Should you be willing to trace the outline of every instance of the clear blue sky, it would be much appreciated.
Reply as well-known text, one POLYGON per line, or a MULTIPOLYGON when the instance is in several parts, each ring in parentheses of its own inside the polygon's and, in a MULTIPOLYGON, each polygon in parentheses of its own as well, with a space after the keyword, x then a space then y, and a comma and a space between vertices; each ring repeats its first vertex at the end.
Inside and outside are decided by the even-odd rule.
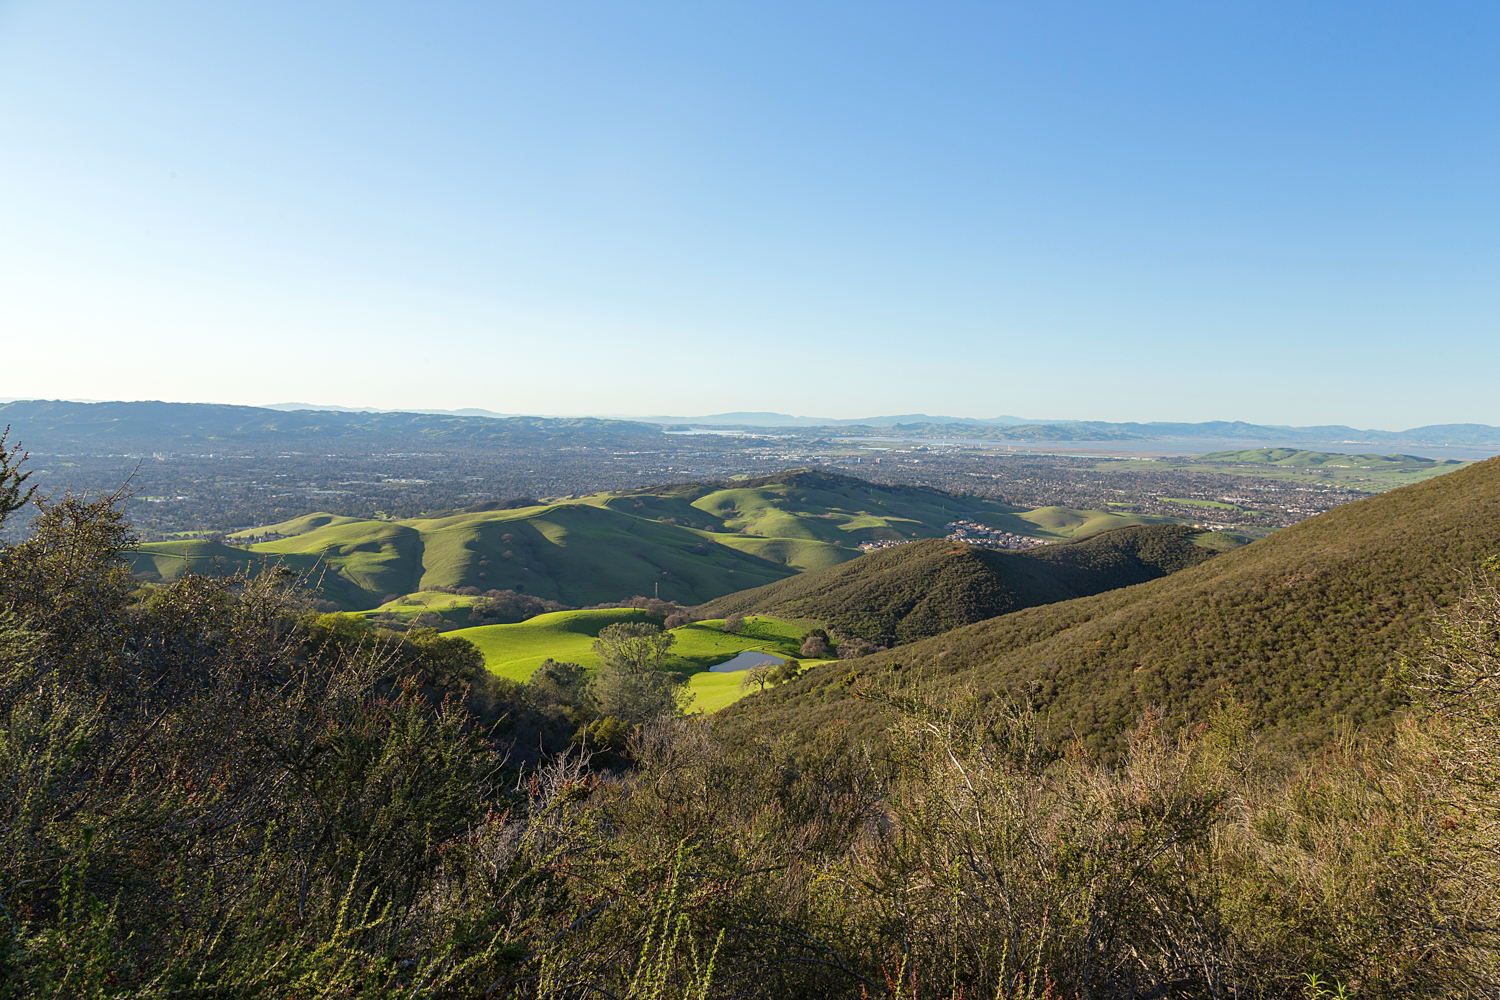
POLYGON ((1451 3, 508 4, 4 2, 0 13, 0 396, 488 408, 504 412, 694 414, 751 408, 838 417, 910 412, 1132 420, 1236 419, 1396 428, 1437 422, 1500 422, 1500 5, 1451 3))

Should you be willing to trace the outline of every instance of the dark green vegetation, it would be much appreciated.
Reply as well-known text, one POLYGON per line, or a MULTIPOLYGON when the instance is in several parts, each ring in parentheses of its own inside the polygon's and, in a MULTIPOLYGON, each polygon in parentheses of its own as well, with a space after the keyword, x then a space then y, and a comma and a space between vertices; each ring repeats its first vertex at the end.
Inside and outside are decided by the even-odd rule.
POLYGON ((350 610, 375 608, 391 597, 440 587, 510 590, 574 606, 616 601, 641 593, 689 605, 857 557, 859 542, 942 536, 950 520, 977 517, 1006 530, 1055 538, 1158 519, 1051 508, 1025 512, 997 501, 908 486, 880 486, 832 473, 794 472, 728 484, 696 484, 595 495, 524 506, 484 504, 476 508, 394 521, 349 518, 320 513, 240 534, 288 536, 237 548, 210 541, 155 542, 138 547, 133 569, 171 580, 182 572, 238 571, 280 564, 316 579, 325 597, 350 610))
MULTIPOLYGON (((1135 587, 1009 614, 860 661, 854 675, 873 679, 900 667, 946 686, 970 686, 1020 699, 1045 709, 1052 733, 1077 735, 1094 747, 1116 751, 1141 711, 1161 705, 1175 724, 1203 717, 1220 698, 1233 697, 1246 705, 1255 724, 1302 743, 1328 734, 1340 717, 1359 725, 1387 718, 1401 701, 1386 677, 1421 647, 1427 617, 1458 594, 1463 572, 1500 549, 1500 460, 1490 460, 1449 475, 1349 504, 1180 573, 1135 587)), ((790 686, 746 702, 726 714, 743 726, 813 733, 834 719, 858 718, 871 736, 887 725, 874 708, 850 699, 848 667, 823 667, 790 686)))
POLYGON ((1221 548, 1235 548, 1235 542, 1222 536, 1173 525, 1117 528, 1076 541, 1019 551, 995 551, 942 540, 925 541, 874 552, 858 560, 720 598, 696 610, 713 618, 736 612, 813 619, 880 645, 907 643, 1025 608, 1090 595, 1151 580, 1203 562, 1221 548))
MULTIPOLYGON (((118 558, 132 541, 114 498, 47 500, 26 542, 0 546, 0 998, 593 998, 1142 998, 1477 997, 1500 993, 1500 560, 1480 558, 1497 544, 1496 462, 1371 500, 1167 577, 1111 594, 1020 612, 859 661, 849 697, 804 740, 780 738, 785 713, 734 710, 749 727, 670 717, 679 686, 660 674, 676 642, 638 621, 600 630, 599 672, 553 662, 522 685, 486 678, 466 641, 433 633, 381 635, 356 616, 312 614, 293 574, 183 579, 141 590, 118 558), (1333 642, 1346 629, 1398 629, 1414 655, 1397 688, 1408 709, 1390 725, 1295 754, 1254 732, 1265 704, 1231 700, 1181 725, 1143 712, 1106 766, 1084 742, 1056 740, 1045 716, 908 683, 890 659, 1017 621, 1136 595, 1160 616, 1169 597, 1183 605, 1172 625, 1198 647, 1238 643, 1232 601, 1253 625, 1286 602, 1287 638, 1333 642), (874 753, 844 721, 864 705, 890 720, 874 753), (1430 629, 1424 623, 1423 595, 1447 606, 1430 629), (576 723, 595 754, 565 748, 576 723), (1219 585, 1223 609, 1194 588, 1219 585)), ((0 519, 25 490, 0 457, 0 519)), ((1322 679, 1361 681, 1366 662, 1354 654, 1322 679)), ((794 681, 747 700, 775 710, 794 681)), ((1095 620, 1067 612, 1087 643, 1095 620)))

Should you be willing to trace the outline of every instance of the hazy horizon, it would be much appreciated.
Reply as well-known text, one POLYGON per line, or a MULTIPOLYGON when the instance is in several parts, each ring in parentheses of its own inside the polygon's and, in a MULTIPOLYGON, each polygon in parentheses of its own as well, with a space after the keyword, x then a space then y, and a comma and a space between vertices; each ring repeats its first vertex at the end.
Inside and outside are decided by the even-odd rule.
MULTIPOLYGON (((1084 418, 1066 416, 1028 417, 1009 414, 968 415, 954 414, 899 413, 889 407, 881 411, 845 416, 822 413, 787 413, 763 410, 755 411, 732 410, 694 414, 626 413, 594 411, 541 412, 527 411, 502 412, 474 406, 439 407, 379 407, 367 405, 289 400, 275 403, 228 403, 222 400, 55 398, 32 396, 0 396, 0 404, 38 400, 93 404, 159 402, 175 404, 242 405, 265 409, 341 412, 471 414, 492 417, 591 418, 652 422, 710 420, 729 417, 767 416, 814 425, 819 421, 846 423, 896 417, 971 422, 1042 425, 1084 422, 1084 418)), ((1294 424, 1283 421, 1247 420, 1237 417, 1221 417, 1198 421, 1146 421, 1127 416, 1087 421, 1117 424, 1185 424, 1240 423, 1254 426, 1292 430, 1322 427, 1342 427, 1362 431, 1397 432, 1428 426, 1472 422, 1436 422, 1398 426, 1359 426, 1342 420, 1318 424, 1294 424)), ((774 428, 778 423, 759 425, 774 428)))

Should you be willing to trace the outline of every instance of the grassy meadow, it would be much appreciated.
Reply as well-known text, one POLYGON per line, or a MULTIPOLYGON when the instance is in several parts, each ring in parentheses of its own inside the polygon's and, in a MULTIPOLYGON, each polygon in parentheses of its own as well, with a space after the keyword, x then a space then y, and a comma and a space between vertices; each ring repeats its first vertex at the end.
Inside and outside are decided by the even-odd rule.
POLYGON ((494 674, 524 682, 546 658, 575 662, 588 667, 594 666, 595 658, 591 647, 603 627, 620 622, 649 620, 646 612, 639 608, 567 611, 540 615, 522 623, 485 626, 456 630, 445 635, 469 640, 484 654, 486 668, 494 674))
MULTIPOLYGON (((445 634, 470 641, 483 653, 487 670, 500 676, 523 683, 547 658, 575 662, 592 669, 597 663, 591 647, 602 628, 617 622, 650 620, 642 609, 625 608, 557 612, 540 615, 522 623, 484 626, 458 630, 445 634)), ((708 668, 749 649, 794 658, 809 625, 763 616, 749 616, 738 634, 724 633, 722 619, 697 622, 670 630, 676 640, 672 649, 671 668, 691 675, 689 687, 696 696, 693 709, 710 712, 733 702, 743 695, 739 685, 744 673, 711 674, 708 668)))
MULTIPOLYGON (((706 714, 714 713, 735 703, 752 692, 742 688, 745 672, 714 673, 702 670, 689 678, 688 688, 694 697, 687 710, 691 714, 699 713, 706 714)), ((829 664, 835 660, 801 660, 804 670, 829 664)))
POLYGON ((693 712, 712 713, 733 704, 748 693, 742 686, 744 672, 724 673, 713 673, 704 671, 693 675, 689 680, 689 691, 694 695, 688 711, 693 712))

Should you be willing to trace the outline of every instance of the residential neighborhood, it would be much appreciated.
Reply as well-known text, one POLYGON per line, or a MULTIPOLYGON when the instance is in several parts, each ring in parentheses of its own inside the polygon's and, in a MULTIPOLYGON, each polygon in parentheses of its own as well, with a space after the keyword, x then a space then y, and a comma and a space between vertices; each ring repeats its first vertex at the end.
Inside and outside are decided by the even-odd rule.
POLYGON ((944 539, 983 547, 999 549, 1024 549, 1048 543, 1043 540, 996 529, 984 524, 971 520, 959 520, 944 525, 951 531, 944 539))

